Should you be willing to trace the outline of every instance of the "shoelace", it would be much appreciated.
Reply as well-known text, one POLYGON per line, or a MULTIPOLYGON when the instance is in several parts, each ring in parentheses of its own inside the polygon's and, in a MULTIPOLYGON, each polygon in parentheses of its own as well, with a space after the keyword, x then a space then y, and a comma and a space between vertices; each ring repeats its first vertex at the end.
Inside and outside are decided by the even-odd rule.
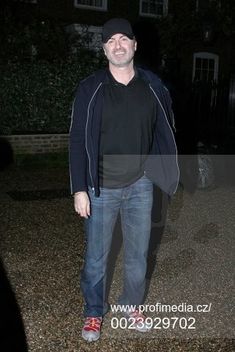
POLYGON ((88 330, 92 330, 96 331, 100 329, 101 321, 102 321, 101 318, 95 317, 88 317, 85 321, 84 329, 88 330))
POLYGON ((129 313, 129 316, 137 320, 137 321, 141 319, 143 321, 145 321, 146 317, 140 312, 137 310, 134 311, 129 313))

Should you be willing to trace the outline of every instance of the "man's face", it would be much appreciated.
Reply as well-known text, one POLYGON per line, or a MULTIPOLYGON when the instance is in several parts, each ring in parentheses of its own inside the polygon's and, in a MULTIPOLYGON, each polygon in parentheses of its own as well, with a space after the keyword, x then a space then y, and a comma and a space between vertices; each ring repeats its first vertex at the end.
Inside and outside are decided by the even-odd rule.
POLYGON ((136 41, 134 39, 130 39, 126 36, 123 34, 118 33, 118 34, 113 35, 103 46, 104 52, 107 58, 112 65, 119 67, 124 67, 129 65, 133 59, 135 51, 136 51, 137 45, 136 41))

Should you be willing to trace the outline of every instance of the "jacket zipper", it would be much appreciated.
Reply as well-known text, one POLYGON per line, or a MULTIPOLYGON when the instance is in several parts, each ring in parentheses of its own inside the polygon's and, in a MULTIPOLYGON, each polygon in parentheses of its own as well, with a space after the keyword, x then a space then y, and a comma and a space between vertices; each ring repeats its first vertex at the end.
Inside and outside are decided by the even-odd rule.
POLYGON ((179 181, 179 167, 178 163, 177 156, 178 153, 177 148, 174 137, 172 129, 167 118, 166 112, 158 96, 152 87, 150 83, 149 82, 149 86, 157 100, 162 110, 168 126, 171 133, 175 148, 176 152, 176 163, 178 172, 178 176, 177 183, 176 187, 173 193, 175 193, 177 189, 179 181))
POLYGON ((87 112, 87 118, 85 130, 85 146, 88 158, 88 162, 89 174, 91 179, 92 185, 92 189, 93 193, 95 189, 94 185, 94 181, 92 176, 91 167, 91 158, 89 154, 88 148, 87 141, 88 124, 90 116, 90 106, 97 92, 101 86, 102 84, 102 82, 101 82, 96 89, 91 98, 88 105, 87 112))

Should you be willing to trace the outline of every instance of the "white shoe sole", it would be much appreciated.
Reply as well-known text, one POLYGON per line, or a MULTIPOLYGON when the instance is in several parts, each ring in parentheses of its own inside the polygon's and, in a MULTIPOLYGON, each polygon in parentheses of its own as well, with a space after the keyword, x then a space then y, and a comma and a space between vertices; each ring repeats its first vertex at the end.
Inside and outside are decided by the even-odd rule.
POLYGON ((96 341, 100 338, 100 334, 96 336, 94 336, 94 334, 88 332, 82 331, 82 335, 83 339, 87 341, 87 342, 91 342, 96 341))

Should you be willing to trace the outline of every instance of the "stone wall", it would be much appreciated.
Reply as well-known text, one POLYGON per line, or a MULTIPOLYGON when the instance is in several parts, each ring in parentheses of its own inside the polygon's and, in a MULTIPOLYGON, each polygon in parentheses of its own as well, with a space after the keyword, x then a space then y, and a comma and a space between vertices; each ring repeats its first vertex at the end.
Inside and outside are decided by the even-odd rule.
POLYGON ((1 138, 5 139, 11 144, 14 154, 36 154, 62 152, 66 152, 68 149, 68 134, 36 134, 32 135, 17 135, 1 136, 1 138))

